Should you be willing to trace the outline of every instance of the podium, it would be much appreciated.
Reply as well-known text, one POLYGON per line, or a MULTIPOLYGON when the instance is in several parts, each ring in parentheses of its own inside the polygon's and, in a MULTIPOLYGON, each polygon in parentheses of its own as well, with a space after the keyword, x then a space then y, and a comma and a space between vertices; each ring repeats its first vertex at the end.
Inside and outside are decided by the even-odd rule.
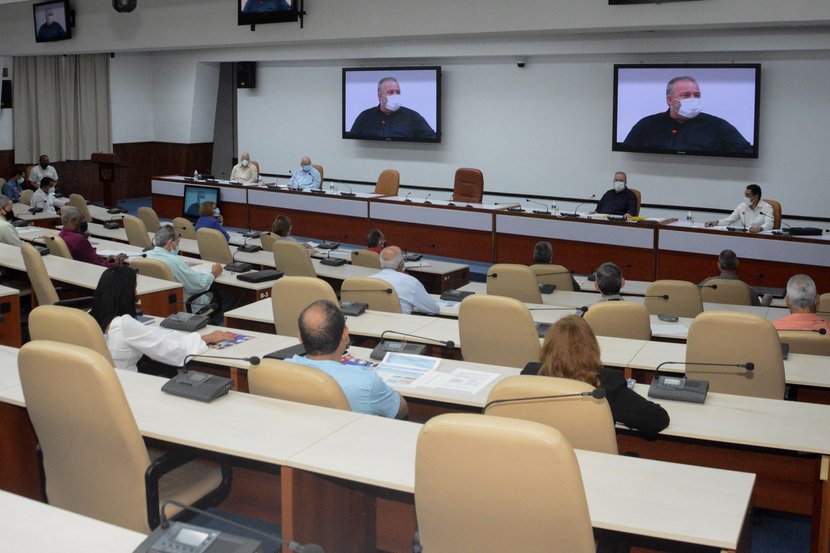
POLYGON ((115 173, 115 167, 126 167, 127 165, 120 161, 114 153, 92 153, 90 161, 98 165, 99 182, 102 186, 104 199, 104 205, 108 207, 113 207, 115 203, 112 196, 112 185, 114 181, 115 173))

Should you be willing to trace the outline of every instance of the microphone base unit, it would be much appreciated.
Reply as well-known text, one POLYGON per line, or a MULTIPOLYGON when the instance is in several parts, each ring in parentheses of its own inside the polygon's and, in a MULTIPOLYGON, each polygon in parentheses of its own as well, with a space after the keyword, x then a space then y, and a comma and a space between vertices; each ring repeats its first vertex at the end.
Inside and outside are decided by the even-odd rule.
POLYGON ((349 316, 359 316, 365 312, 368 308, 368 304, 360 302, 346 301, 340 301, 340 308, 344 315, 349 316))
POLYGON ((161 390, 169 394, 208 403, 228 393, 233 388, 233 381, 228 378, 197 372, 187 371, 172 378, 162 386, 161 390))
POLYGON ((415 344, 406 342, 392 341, 382 341, 371 351, 370 358, 378 361, 382 360, 388 352, 409 354, 414 355, 425 355, 428 346, 421 344, 415 344))
POLYGON ((577 212, 564 212, 564 211, 559 214, 563 217, 580 218, 580 214, 577 212))
POLYGON ((167 529, 160 525, 141 543, 134 553, 263 553, 262 543, 260 541, 242 537, 190 524, 179 522, 173 522, 167 529))
POLYGON ((350 192, 339 192, 339 195, 345 197, 352 197, 356 196, 356 193, 350 192))
POLYGON ((538 337, 541 338, 545 337, 552 324, 553 323, 536 322, 535 324, 537 332, 538 337))
POLYGON ((160 326, 166 328, 188 332, 194 332, 206 326, 208 322, 208 317, 191 313, 182 312, 178 312, 170 315, 160 322, 160 326))
POLYGON ((411 262, 419 261, 423 258, 423 254, 413 253, 408 253, 404 255, 404 261, 411 262))
POLYGON ((262 250, 263 248, 261 246, 253 244, 245 244, 247 245, 240 246, 237 251, 248 253, 254 253, 262 250))
POLYGON ((320 260, 320 264, 328 266, 333 266, 337 267, 346 264, 346 260, 342 258, 337 258, 327 257, 320 260))
POLYGON ((451 301, 460 302, 467 297, 475 294, 475 292, 469 291, 461 291, 453 289, 444 291, 441 295, 439 299, 446 301, 451 301))
POLYGON ((709 382, 700 380, 690 380, 684 377, 659 375, 653 379, 648 392, 648 396, 657 399, 662 399, 698 403, 704 403, 709 390, 709 382))
POLYGON ((318 244, 317 248, 320 249, 333 250, 338 248, 340 244, 338 243, 323 241, 318 244))
POLYGON ((266 358, 282 360, 288 359, 296 355, 303 356, 306 352, 304 345, 302 343, 291 346, 270 353, 263 356, 266 358))
POLYGON ((536 214, 551 215, 551 212, 548 210, 532 210, 532 213, 536 214))
POLYGON ((283 273, 274 269, 268 269, 264 270, 238 274, 237 279, 245 282, 254 283, 259 283, 272 280, 276 280, 282 277, 283 273))
POLYGON ((233 263, 225 265, 225 269, 231 272, 243 273, 253 270, 253 265, 249 263, 241 262, 233 262, 233 263))
POLYGON ((260 238, 262 232, 258 231, 254 231, 253 230, 243 233, 243 237, 253 239, 260 238))
POLYGON ((552 284, 539 284, 539 289, 541 294, 545 294, 547 295, 551 294, 555 291, 556 287, 556 285, 552 284))

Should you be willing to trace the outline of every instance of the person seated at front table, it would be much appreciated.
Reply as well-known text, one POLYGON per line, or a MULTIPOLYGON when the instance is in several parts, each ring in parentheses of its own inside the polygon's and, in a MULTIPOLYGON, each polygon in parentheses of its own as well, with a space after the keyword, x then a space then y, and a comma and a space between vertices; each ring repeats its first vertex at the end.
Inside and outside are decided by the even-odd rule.
POLYGON ((240 162, 233 167, 230 177, 230 181, 245 183, 257 182, 259 178, 259 174, 257 166, 250 161, 250 156, 248 152, 243 152, 240 157, 240 162))
POLYGON ((422 283, 412 276, 403 272, 405 267, 403 251, 398 246, 388 246, 381 251, 380 256, 381 271, 369 277, 380 279, 390 284, 398 294, 402 312, 406 314, 411 314, 413 310, 432 315, 438 314, 440 308, 433 298, 429 296, 422 283))
POLYGON ((350 339, 344 316, 337 305, 327 300, 317 300, 302 311, 298 319, 299 337, 306 351, 305 357, 296 355, 286 361, 312 367, 324 372, 337 381, 349 402, 352 411, 392 418, 406 418, 409 409, 405 400, 379 377, 365 368, 341 363, 341 358, 347 347, 350 339))
POLYGON ((555 322, 548 331, 543 343, 540 363, 530 363, 521 374, 536 374, 577 380, 605 389, 607 400, 615 422, 646 434, 654 435, 667 427, 670 421, 668 413, 659 405, 644 398, 629 388, 622 370, 603 366, 601 361, 599 344, 588 323, 579 316, 569 315, 555 322))
POLYGON ((214 202, 211 201, 201 202, 199 209, 199 218, 194 226, 195 231, 201 228, 211 228, 219 231, 225 236, 226 240, 230 241, 230 236, 223 226, 223 218, 219 209, 214 202))
POLYGON ((597 205, 595 212, 600 214, 619 215, 625 216, 626 219, 637 215, 637 199, 635 194, 631 190, 627 188, 627 174, 619 170, 614 176, 613 188, 603 194, 597 205))
POLYGON ((13 204, 10 198, 0 194, 0 243, 6 244, 19 247, 21 243, 17 230, 11 222, 15 219, 13 208, 13 204))
MULTIPOLYGON (((553 256, 553 248, 551 243, 547 241, 540 241, 535 244, 533 254, 533 259, 534 265, 554 265, 553 256)), ((581 290, 580 284, 576 281, 571 273, 570 275, 572 290, 577 291, 581 290)))
POLYGON ((773 321, 774 326, 778 331, 795 330, 817 330, 824 329, 830 334, 830 322, 816 314, 818 293, 815 283, 812 278, 804 274, 798 274, 791 277, 787 282, 785 302, 791 314, 773 321))
MULTIPOLYGON (((717 267, 720 273, 718 276, 710 277, 703 280, 698 286, 705 287, 709 281, 714 279, 735 280, 741 280, 738 274, 739 260, 735 252, 729 248, 721 251, 718 257, 717 267)), ((751 297, 751 304, 754 306, 761 306, 762 302, 760 301, 757 293, 753 290, 751 297)), ((768 305, 772 298, 765 296, 763 304, 768 305)))
POLYGON ((320 173, 312 164, 311 160, 308 156, 304 156, 300 162, 301 170, 294 172, 289 184, 289 188, 294 189, 299 189, 308 190, 321 188, 321 177, 320 173))
POLYGON ((116 368, 136 371, 138 361, 145 355, 157 362, 175 366, 182 366, 186 356, 204 353, 207 349, 207 345, 233 339, 237 336, 231 332, 217 330, 203 336, 196 333, 188 333, 162 328, 156 325, 148 326, 136 320, 136 292, 137 272, 126 266, 116 266, 108 269, 102 273, 94 295, 93 307, 90 313, 102 329, 116 368))
POLYGON ((385 235, 378 229, 371 229, 367 234, 367 249, 375 252, 379 254, 386 246, 386 242, 385 235))
POLYGON ((602 298, 598 301, 623 301, 620 292, 625 283, 621 270, 617 265, 611 262, 607 262, 600 265, 595 272, 596 279, 594 283, 595 289, 600 292, 602 298))
POLYGON ((717 221, 709 221, 705 223, 705 227, 722 226, 728 226, 739 222, 748 232, 753 233, 772 230, 774 223, 774 215, 772 206, 761 199, 762 194, 762 190, 760 186, 756 184, 750 184, 745 191, 743 200, 728 217, 717 221))
POLYGON ((25 182, 24 171, 21 167, 16 166, 6 182, 2 187, 2 194, 10 199, 14 202, 18 202, 22 191, 22 186, 25 182))
POLYGON ((49 213, 53 214, 57 212, 54 206, 55 197, 54 193, 55 187, 55 182, 49 177, 44 177, 41 182, 39 187, 33 194, 30 203, 31 207, 42 209, 44 213, 49 213))
POLYGON ((63 227, 58 236, 64 240, 72 256, 76 260, 105 267, 120 265, 125 261, 127 256, 123 253, 116 256, 104 257, 98 254, 86 235, 87 224, 82 213, 77 208, 70 206, 64 206, 61 210, 61 220, 63 227))

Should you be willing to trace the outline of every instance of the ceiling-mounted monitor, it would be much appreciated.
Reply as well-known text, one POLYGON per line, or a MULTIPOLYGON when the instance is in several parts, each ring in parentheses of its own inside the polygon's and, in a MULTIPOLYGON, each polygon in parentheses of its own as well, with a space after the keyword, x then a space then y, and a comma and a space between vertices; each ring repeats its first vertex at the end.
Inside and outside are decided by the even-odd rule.
POLYGON ((298 4, 299 0, 238 0, 238 25, 256 25, 274 23, 298 21, 299 17, 298 4))
POLYGON ((35 37, 36 42, 50 42, 71 39, 72 15, 70 9, 68 0, 59 0, 33 4, 33 14, 35 37))

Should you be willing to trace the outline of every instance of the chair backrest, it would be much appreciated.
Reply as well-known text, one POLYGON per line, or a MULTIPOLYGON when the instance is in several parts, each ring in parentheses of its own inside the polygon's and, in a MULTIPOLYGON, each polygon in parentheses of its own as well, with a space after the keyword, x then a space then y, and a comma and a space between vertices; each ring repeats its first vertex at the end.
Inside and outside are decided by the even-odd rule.
POLYGON ((31 199, 33 194, 33 190, 29 189, 24 189, 20 194, 19 202, 25 205, 31 205, 31 199))
POLYGON ((542 300, 537 278, 528 266, 516 264, 494 264, 488 270, 486 280, 487 295, 511 297, 525 303, 541 304, 542 300))
MULTIPOLYGON (((564 435, 574 448, 613 454, 618 453, 615 425, 611 411, 606 399, 595 399, 590 396, 581 396, 553 399, 517 401, 491 405, 485 409, 485 414, 534 421, 554 427, 564 435)), ((491 391, 487 401, 569 394, 576 394, 593 391, 594 387, 584 382, 562 378, 532 375, 518 375, 506 378, 497 383, 491 391)))
POLYGON ((322 165, 316 164, 312 164, 313 167, 319 172, 320 176, 320 184, 321 188, 323 187, 324 173, 324 169, 322 165))
POLYGON ((271 300, 276 334, 287 336, 297 337, 299 333, 298 318, 303 309, 315 301, 320 300, 327 300, 337 303, 336 295, 330 284, 316 277, 290 276, 284 276, 276 281, 272 287, 271 300))
POLYGON ((46 340, 80 346, 96 351, 114 367, 114 362, 102 331, 96 320, 86 312, 78 308, 54 305, 40 305, 31 311, 29 318, 29 329, 32 340, 46 340))
POLYGON ((830 320, 830 293, 824 293, 819 296, 817 303, 817 314, 826 320, 830 320))
POLYGON ((400 182, 400 173, 396 170, 389 170, 389 169, 381 172, 378 178, 374 192, 376 194, 381 194, 385 196, 396 196, 398 193, 400 182))
POLYGON ((123 221, 129 244, 135 246, 142 248, 152 247, 152 242, 148 233, 148 230, 145 224, 140 218, 130 215, 125 215, 123 221))
POLYGON ((30 244, 23 242, 20 247, 24 263, 25 268, 37 301, 41 305, 53 305, 59 301, 59 297, 51 280, 40 253, 30 244))
POLYGON ((789 352, 793 353, 813 355, 830 356, 830 334, 822 335, 816 332, 792 331, 779 331, 779 338, 780 342, 789 344, 789 352))
POLYGON ((252 394, 343 410, 351 410, 350 405, 342 389, 335 379, 324 372, 315 368, 290 362, 272 359, 262 359, 260 364, 249 369, 248 374, 249 389, 252 394))
POLYGON ((92 217, 85 199, 82 195, 75 193, 69 195, 68 205, 76 208, 80 211, 83 216, 85 221, 89 223, 93 221, 92 217))
POLYGON ((155 232, 161 227, 161 223, 157 214, 152 208, 144 206, 138 208, 137 213, 138 218, 142 220, 148 232, 155 232))
POLYGON ((45 242, 50 254, 69 259, 74 259, 65 241, 59 235, 53 235, 45 238, 45 242))
POLYGON ((677 280, 658 280, 649 285, 645 293, 644 304, 649 314, 668 314, 680 317, 694 318, 703 311, 703 303, 700 288, 695 284, 690 282, 677 280), (668 298, 661 297, 659 296, 668 296, 668 298))
POLYGON ((366 249, 361 250, 354 250, 351 254, 351 264, 355 266, 359 266, 371 268, 380 269, 380 256, 377 252, 366 249))
POLYGON ((572 278, 572 274, 568 269, 561 265, 551 264, 534 264, 529 267, 535 277, 538 284, 550 284, 555 285, 556 290, 565 291, 574 291, 572 278))
POLYGON ((754 362, 754 370, 750 371, 743 368, 695 365, 686 365, 686 374, 690 378, 710 381, 710 391, 776 399, 784 399, 785 384, 784 369, 778 333, 771 323, 762 317, 746 313, 709 311, 697 316, 689 328, 686 352, 686 362, 734 364, 754 362))
POLYGON ((173 219, 172 223, 176 232, 181 238, 196 239, 197 237, 195 228, 192 223, 188 219, 181 217, 177 217, 173 219))
POLYGON ((700 288, 703 302, 739 305, 752 305, 752 295, 754 292, 747 284, 739 280, 721 279, 712 279, 700 288))
POLYGON ((540 361, 541 346, 535 324, 526 306, 516 299, 489 295, 473 295, 464 299, 459 308, 459 327, 462 355, 465 361, 493 364, 520 368, 531 362, 540 361))
POLYGON ((141 258, 134 258, 129 260, 129 265, 137 270, 140 275, 156 278, 169 281, 176 282, 175 277, 170 267, 162 261, 157 259, 141 258))
POLYGON ((637 204, 636 205, 636 216, 639 216, 641 208, 641 200, 642 196, 640 191, 636 189, 630 188, 628 189, 635 195, 637 204))
POLYGON ((471 414, 444 414, 431 419, 422 428, 416 445, 415 504, 420 541, 425 552, 434 553, 469 551, 518 551, 554 553, 595 553, 595 545, 581 473, 571 446, 559 430, 535 422, 471 414))
POLYGON ((282 272, 286 276, 299 276, 316 278, 316 272, 310 258, 307 248, 303 245, 292 240, 276 240, 273 245, 273 251, 276 269, 282 272))
POLYGON ((257 170, 257 174, 261 173, 260 172, 260 166, 259 162, 254 160, 250 160, 250 163, 255 166, 257 170))
POLYGON ((276 241, 280 239, 280 236, 272 232, 262 232, 260 235, 260 240, 263 250, 273 252, 273 245, 276 241))
POLYGON ((233 256, 227 241, 223 234, 216 229, 208 228, 200 228, 196 233, 196 238, 200 256, 204 261, 208 261, 225 265, 233 262, 233 256))
POLYGON ((147 534, 149 530, 145 486, 145 472, 151 461, 118 378, 110 362, 98 353, 80 346, 36 339, 21 348, 18 359, 19 372, 28 413, 34 427, 43 455, 47 497, 51 505, 147 534))
POLYGON ((342 301, 354 301, 368 304, 370 310, 396 313, 402 313, 399 297, 394 287, 385 281, 377 278, 361 278, 356 277, 346 279, 342 284, 340 292, 342 301))
POLYGON ((607 301, 592 304, 584 316, 595 335, 645 340, 651 340, 651 330, 649 314, 644 305, 632 302, 620 301, 607 301))
POLYGON ((782 208, 780 202, 776 200, 765 199, 766 203, 767 203, 772 207, 773 211, 773 229, 781 229, 782 213, 782 208))
POLYGON ((454 184, 454 188, 452 200, 457 202, 476 203, 481 203, 483 199, 483 191, 484 187, 483 174, 479 169, 471 168, 460 168, 455 172, 454 184))

